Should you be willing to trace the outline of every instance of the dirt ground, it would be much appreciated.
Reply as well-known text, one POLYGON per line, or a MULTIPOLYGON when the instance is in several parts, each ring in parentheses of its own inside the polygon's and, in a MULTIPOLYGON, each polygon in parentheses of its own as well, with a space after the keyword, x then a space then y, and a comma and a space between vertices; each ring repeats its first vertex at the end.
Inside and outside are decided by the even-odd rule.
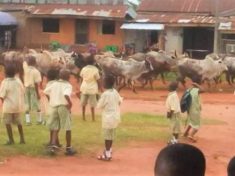
MULTIPOLYGON (((77 175, 88 176, 153 176, 153 168, 155 159, 158 153, 166 144, 165 142, 154 141, 146 143, 138 143, 132 141, 124 148, 114 149, 113 161, 109 162, 101 162, 96 159, 97 152, 88 156, 81 156, 77 155, 73 157, 44 158, 38 157, 14 156, 16 157, 7 158, 6 162, 0 164, 0 175, 9 176, 43 176, 55 175, 59 176, 66 175, 73 176, 77 175)), ((202 113, 204 118, 220 119, 226 123, 219 125, 202 126, 198 134, 198 142, 194 145, 200 148, 205 154, 207 163, 206 172, 206 176, 225 176, 227 164, 230 158, 235 155, 235 124, 235 97, 232 91, 225 93, 206 93, 202 95, 203 108, 202 113)), ((121 106, 122 112, 143 112, 157 114, 165 114, 164 102, 167 95, 167 91, 157 90, 153 91, 149 90, 145 91, 141 90, 136 95, 129 90, 123 90, 121 93, 125 100, 121 106)), ((78 99, 74 97, 73 100, 73 114, 81 113, 78 99)))

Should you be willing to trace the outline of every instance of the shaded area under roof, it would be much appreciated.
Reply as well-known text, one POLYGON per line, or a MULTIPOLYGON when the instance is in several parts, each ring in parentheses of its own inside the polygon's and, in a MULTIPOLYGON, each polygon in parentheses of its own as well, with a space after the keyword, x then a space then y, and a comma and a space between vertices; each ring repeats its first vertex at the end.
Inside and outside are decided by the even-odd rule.
POLYGON ((1 12, 0 10, 0 26, 6 26, 17 25, 17 21, 15 17, 14 17, 10 14, 5 12, 1 12))

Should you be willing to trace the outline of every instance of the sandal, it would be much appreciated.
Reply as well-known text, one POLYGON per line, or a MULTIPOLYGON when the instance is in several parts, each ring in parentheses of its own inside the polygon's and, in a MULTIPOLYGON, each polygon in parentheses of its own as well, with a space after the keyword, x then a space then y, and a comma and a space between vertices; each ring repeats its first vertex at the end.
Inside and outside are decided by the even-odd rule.
POLYGON ((105 153, 105 151, 103 154, 98 156, 97 158, 98 160, 107 161, 111 161, 111 158, 113 157, 107 157, 105 153))

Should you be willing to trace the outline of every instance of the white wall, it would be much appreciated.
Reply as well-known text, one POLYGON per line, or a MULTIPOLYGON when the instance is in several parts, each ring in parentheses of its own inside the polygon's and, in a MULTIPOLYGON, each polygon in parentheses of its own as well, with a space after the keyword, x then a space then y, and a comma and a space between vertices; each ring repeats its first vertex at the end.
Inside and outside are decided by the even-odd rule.
POLYGON ((145 47, 146 43, 146 35, 147 37, 146 31, 138 30, 125 30, 125 43, 134 43, 135 45, 135 51, 138 52, 142 52, 144 47, 145 47))
POLYGON ((166 27, 166 37, 165 48, 166 52, 171 52, 176 50, 179 54, 183 52, 183 29, 181 28, 172 27, 168 27, 167 29, 166 27))

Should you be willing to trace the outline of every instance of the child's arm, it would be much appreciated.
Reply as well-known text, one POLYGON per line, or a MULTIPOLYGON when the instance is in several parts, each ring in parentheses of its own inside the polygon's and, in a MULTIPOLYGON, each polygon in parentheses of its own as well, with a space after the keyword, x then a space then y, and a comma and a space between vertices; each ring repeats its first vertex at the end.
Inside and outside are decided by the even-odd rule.
POLYGON ((68 95, 64 95, 64 96, 68 103, 67 107, 70 112, 71 112, 72 104, 70 97, 68 95))
POLYGON ((106 103, 106 99, 104 94, 102 94, 98 102, 97 107, 97 108, 102 109, 105 107, 106 103))
POLYGON ((4 100, 1 96, 0 98, 2 103, 4 103, 4 100))
POLYGON ((39 98, 40 100, 39 87, 39 83, 35 83, 35 88, 38 100, 39 98))

